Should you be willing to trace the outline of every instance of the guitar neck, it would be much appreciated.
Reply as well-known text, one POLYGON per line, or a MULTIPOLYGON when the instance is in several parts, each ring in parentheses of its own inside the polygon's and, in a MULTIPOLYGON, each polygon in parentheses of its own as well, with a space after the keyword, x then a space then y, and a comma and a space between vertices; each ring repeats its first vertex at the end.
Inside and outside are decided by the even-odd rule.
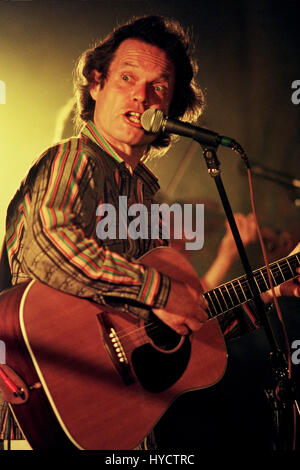
MULTIPOLYGON (((209 305, 208 312, 209 317, 213 318, 230 310, 254 298, 248 279, 246 275, 244 275, 204 293, 204 296, 209 305)), ((277 286, 297 276, 296 268, 300 266, 300 253, 295 254, 272 263, 269 266, 273 285, 277 286)), ((259 292, 260 293, 267 291, 270 287, 266 266, 253 271, 254 279, 259 292)))

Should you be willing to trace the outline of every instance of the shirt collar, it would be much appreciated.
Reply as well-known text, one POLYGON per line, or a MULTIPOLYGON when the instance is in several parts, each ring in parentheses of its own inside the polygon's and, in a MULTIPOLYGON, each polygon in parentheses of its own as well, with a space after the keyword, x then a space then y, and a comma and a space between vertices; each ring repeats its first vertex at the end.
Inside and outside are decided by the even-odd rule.
POLYGON ((158 181, 156 177, 147 166, 140 162, 139 162, 134 171, 132 168, 126 161, 115 152, 104 138, 99 132, 94 124, 90 119, 83 128, 82 133, 90 139, 99 146, 108 154, 119 164, 123 163, 130 173, 131 174, 135 173, 142 178, 148 182, 153 188, 156 192, 159 188, 158 181))
POLYGON ((133 171, 130 165, 124 161, 124 159, 119 156, 112 148, 96 128, 94 124, 90 119, 85 126, 82 132, 86 135, 95 143, 101 147, 107 153, 119 163, 119 164, 123 162, 128 170, 129 170, 132 175, 133 171))

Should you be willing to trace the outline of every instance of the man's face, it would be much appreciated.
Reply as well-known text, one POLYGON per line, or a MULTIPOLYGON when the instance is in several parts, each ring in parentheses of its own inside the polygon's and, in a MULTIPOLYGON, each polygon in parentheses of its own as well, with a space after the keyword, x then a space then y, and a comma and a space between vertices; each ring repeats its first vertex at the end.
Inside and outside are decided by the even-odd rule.
POLYGON ((154 46, 135 39, 128 39, 121 43, 115 54, 110 66, 107 78, 102 89, 96 82, 100 81, 101 76, 98 71, 94 71, 94 77, 96 81, 90 92, 95 102, 94 124, 101 134, 116 151, 120 151, 128 155, 143 153, 147 145, 153 141, 156 136, 145 134, 140 121, 141 114, 148 108, 160 109, 167 114, 173 95, 175 80, 175 75, 173 63, 169 59, 164 51, 154 46))

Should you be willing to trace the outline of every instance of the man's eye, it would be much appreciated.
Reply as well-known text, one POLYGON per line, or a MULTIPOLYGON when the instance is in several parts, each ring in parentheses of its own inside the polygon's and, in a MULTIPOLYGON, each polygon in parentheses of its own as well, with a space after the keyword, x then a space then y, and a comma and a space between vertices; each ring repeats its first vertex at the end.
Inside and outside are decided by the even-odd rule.
POLYGON ((127 81, 131 80, 130 79, 130 76, 125 74, 124 74, 121 76, 122 80, 127 81))
POLYGON ((165 87, 161 85, 154 85, 154 90, 158 92, 163 92, 165 89, 165 87))

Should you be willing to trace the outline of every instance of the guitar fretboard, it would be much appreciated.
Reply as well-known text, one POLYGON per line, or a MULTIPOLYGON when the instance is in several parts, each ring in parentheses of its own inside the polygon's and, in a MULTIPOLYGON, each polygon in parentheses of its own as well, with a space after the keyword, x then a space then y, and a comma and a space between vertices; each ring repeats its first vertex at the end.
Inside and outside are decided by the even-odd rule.
MULTIPOLYGON (((209 306, 208 313, 209 317, 212 318, 223 313, 248 301, 253 299, 254 295, 251 289, 246 275, 244 275, 204 293, 204 296, 207 301, 209 306)), ((281 284, 297 276, 296 268, 300 266, 300 253, 298 253, 269 264, 273 285, 276 286, 281 284)), ((253 271, 254 279, 259 293, 262 293, 268 290, 270 287, 266 266, 253 271)))

